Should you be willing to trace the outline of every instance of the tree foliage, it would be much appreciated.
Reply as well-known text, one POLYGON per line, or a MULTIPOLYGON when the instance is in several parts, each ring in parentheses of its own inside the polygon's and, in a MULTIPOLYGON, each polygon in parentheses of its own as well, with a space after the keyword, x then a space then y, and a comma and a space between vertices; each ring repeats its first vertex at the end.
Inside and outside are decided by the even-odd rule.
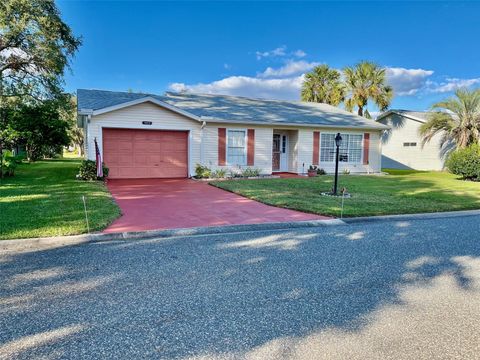
MULTIPOLYGON (((69 26, 62 21, 60 14, 53 0, 2 0, 0 4, 0 153, 11 143, 20 139, 29 139, 30 155, 35 158, 46 151, 44 144, 37 150, 42 138, 48 142, 58 136, 59 144, 64 144, 64 121, 60 122, 58 114, 62 107, 65 99, 63 92, 64 73, 70 66, 70 61, 81 43, 80 38, 74 36, 69 26), (45 119, 46 114, 54 115, 52 120, 45 119), (46 120, 46 124, 40 124, 40 119, 46 120), (51 128, 54 124, 60 127, 57 129, 51 128)), ((0 161, 0 174, 2 164, 0 161)))
POLYGON ((422 135, 424 144, 430 141, 436 134, 442 134, 441 144, 443 145, 449 142, 454 142, 457 148, 461 149, 480 142, 480 89, 474 90, 460 89, 455 92, 455 96, 437 103, 432 106, 432 111, 427 122, 420 127, 420 134, 422 135))
POLYGON ((26 148, 27 158, 32 161, 40 159, 44 157, 52 157, 62 152, 63 147, 69 145, 70 141, 68 134, 70 125, 66 119, 61 114, 66 111, 65 104, 69 104, 64 100, 46 100, 42 102, 34 104, 20 104, 14 108, 10 108, 8 116, 10 120, 9 124, 11 136, 10 140, 14 142, 24 144, 26 148))
POLYGON ((302 85, 301 98, 304 101, 310 102, 325 103, 336 106, 340 104, 344 99, 345 95, 345 88, 341 80, 341 75, 339 71, 331 68, 327 64, 317 66, 310 72, 306 74, 302 85))
POLYGON ((38 100, 55 97, 62 93, 63 77, 65 69, 69 67, 69 61, 81 44, 81 40, 73 35, 71 29, 61 20, 59 12, 53 0, 3 0, 0 4, 0 97, 26 97, 38 100))
POLYGON ((386 80, 385 69, 372 62, 362 61, 354 66, 344 68, 343 72, 346 89, 345 107, 348 111, 352 111, 356 108, 359 116, 371 117, 367 109, 368 101, 372 100, 381 111, 385 111, 389 106, 393 97, 393 90, 390 86, 386 85, 386 80))

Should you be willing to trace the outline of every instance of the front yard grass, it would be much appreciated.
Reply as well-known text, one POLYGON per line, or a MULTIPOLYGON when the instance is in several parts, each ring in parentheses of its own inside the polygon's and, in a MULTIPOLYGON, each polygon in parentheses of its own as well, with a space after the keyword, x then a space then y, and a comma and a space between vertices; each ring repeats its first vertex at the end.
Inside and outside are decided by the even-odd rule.
POLYGON ((58 160, 40 161, 35 163, 18 165, 15 177, 0 179, 0 239, 24 238, 80 234, 87 232, 82 197, 85 194, 88 210, 90 230, 94 231, 103 229, 121 214, 107 189, 101 182, 87 182, 74 180, 81 160, 75 159, 58 160))
MULTIPOLYGON (((349 217, 448 211, 474 209, 480 209, 480 183, 457 180, 457 176, 443 172, 428 172, 400 173, 396 175, 375 176, 357 175, 339 175, 339 189, 346 187, 348 192, 352 194, 352 198, 345 199, 343 216, 349 217)), ((320 176, 313 178, 269 179, 257 180, 237 180, 212 182, 211 184, 218 187, 267 204, 312 213, 340 217, 341 199, 323 196, 319 193, 329 191, 333 186, 333 176, 320 176)))

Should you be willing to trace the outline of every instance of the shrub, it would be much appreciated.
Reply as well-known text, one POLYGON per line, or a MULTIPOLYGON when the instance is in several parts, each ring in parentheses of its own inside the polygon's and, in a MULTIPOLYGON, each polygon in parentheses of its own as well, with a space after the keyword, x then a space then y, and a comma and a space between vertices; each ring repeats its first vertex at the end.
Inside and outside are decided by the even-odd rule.
POLYGON ((77 178, 81 179, 82 180, 102 180, 108 176, 109 169, 102 163, 104 177, 102 178, 97 177, 96 162, 91 160, 83 160, 79 168, 79 172, 77 176, 77 178))
POLYGON ((211 169, 207 167, 197 163, 195 167, 195 177, 199 179, 210 178, 212 174, 212 173, 211 169))
POLYGON ((228 172, 224 169, 217 169, 217 170, 212 172, 211 174, 211 178, 225 178, 227 173, 228 172))
POLYGON ((6 177, 14 176, 16 167, 18 166, 16 165, 22 161, 20 160, 19 162, 16 156, 15 155, 14 157, 12 152, 7 150, 4 150, 0 157, 1 166, 0 173, 0 177, 3 173, 3 176, 8 176, 6 177))
POLYGON ((309 167, 309 171, 318 171, 318 167, 315 165, 310 165, 309 167))
POLYGON ((327 174, 325 170, 321 168, 318 168, 317 171, 317 175, 325 175, 327 174))
POLYGON ((259 169, 247 167, 248 168, 243 169, 242 174, 243 177, 257 177, 260 175, 260 171, 259 169))
POLYGON ((480 145, 476 144, 463 149, 459 149, 451 153, 448 158, 446 162, 446 166, 449 171, 454 174, 462 177, 462 179, 467 180, 480 181, 480 145))

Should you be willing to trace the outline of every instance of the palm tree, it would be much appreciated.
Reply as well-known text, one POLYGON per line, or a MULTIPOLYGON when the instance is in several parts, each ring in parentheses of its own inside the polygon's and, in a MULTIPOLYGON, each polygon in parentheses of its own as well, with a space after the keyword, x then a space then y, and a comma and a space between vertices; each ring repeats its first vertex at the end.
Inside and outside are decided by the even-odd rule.
POLYGON ((453 141, 457 148, 463 148, 480 142, 480 89, 474 90, 460 89, 455 92, 455 96, 437 103, 432 106, 432 111, 427 122, 420 127, 420 134, 422 135, 424 144, 431 140, 437 134, 442 134, 441 146, 453 141))
POLYGON ((393 90, 391 86, 386 85, 385 69, 372 62, 363 61, 352 67, 346 67, 343 71, 347 94, 345 102, 345 106, 347 110, 353 112, 354 108, 357 107, 357 112, 359 116, 364 116, 371 119, 370 114, 366 108, 369 100, 373 101, 381 111, 385 111, 389 106, 393 97, 393 90))
POLYGON ((341 80, 341 75, 339 71, 330 68, 327 64, 317 66, 310 72, 306 74, 302 85, 301 96, 302 101, 322 103, 330 104, 336 106, 340 104, 344 99, 345 94, 344 87, 341 80))

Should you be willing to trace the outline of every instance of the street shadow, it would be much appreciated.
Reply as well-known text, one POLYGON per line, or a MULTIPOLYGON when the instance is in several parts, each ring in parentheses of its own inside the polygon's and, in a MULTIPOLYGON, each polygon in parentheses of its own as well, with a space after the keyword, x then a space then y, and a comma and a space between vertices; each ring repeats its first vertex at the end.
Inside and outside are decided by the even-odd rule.
MULTIPOLYGON (((459 232, 459 228, 478 227, 478 217, 407 222, 403 221, 362 224, 331 228, 314 228, 291 231, 271 231, 135 241, 117 241, 51 248, 4 251, 0 256, 0 358, 5 354, 17 358, 32 358, 82 355, 94 357, 103 354, 110 358, 218 358, 254 355, 259 358, 290 357, 292 345, 308 347, 305 341, 313 336, 327 349, 332 345, 328 336, 334 336, 341 347, 343 338, 350 336, 365 336, 381 319, 403 311, 415 311, 426 296, 448 277, 449 296, 458 292, 463 300, 479 299, 480 247, 469 231, 459 232)), ((442 301, 442 295, 430 301, 442 301)), ((365 351, 361 345, 357 351, 365 351)))

